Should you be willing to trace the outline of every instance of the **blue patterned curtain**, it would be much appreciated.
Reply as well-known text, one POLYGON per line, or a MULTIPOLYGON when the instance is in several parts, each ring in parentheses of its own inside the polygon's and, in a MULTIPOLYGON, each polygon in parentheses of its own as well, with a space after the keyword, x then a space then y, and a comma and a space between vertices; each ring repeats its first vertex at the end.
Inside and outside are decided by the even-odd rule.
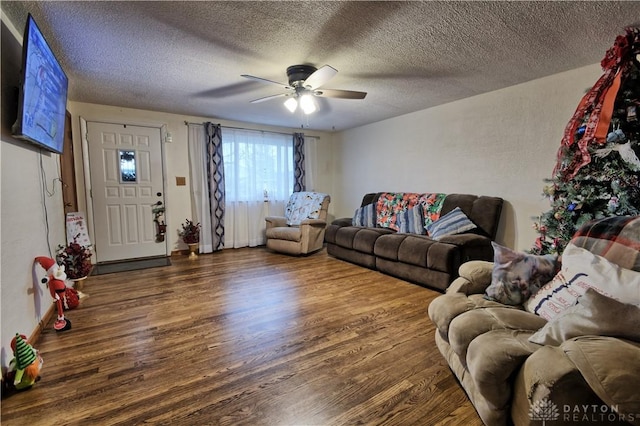
POLYGON ((295 192, 306 191, 305 178, 305 169, 304 165, 305 161, 304 150, 304 133, 294 133, 293 137, 294 151, 294 187, 293 191, 295 192))
POLYGON ((224 239, 224 208, 225 204, 224 177, 224 169, 221 125, 209 122, 205 122, 205 142, 206 170, 208 186, 209 200, 209 210, 211 217, 211 227, 212 247, 214 251, 223 249, 224 239))

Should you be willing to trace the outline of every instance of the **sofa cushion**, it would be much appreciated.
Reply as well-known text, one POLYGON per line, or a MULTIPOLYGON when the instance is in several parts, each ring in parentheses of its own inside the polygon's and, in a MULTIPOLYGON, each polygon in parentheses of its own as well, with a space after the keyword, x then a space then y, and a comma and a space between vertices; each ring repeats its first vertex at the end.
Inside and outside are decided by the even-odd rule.
POLYGON ((502 307, 490 307, 479 309, 474 309, 463 313, 452 319, 449 326, 448 335, 449 341, 453 349, 461 358, 465 358, 470 343, 477 337, 491 330, 503 329, 522 330, 528 330, 532 333, 536 331, 547 323, 544 319, 530 313, 518 309, 502 307))
POLYGON ((530 355, 541 347, 528 341, 531 331, 512 329, 495 329, 480 335, 471 342, 467 351, 466 363, 470 374, 477 389, 482 395, 492 409, 505 409, 511 400, 512 390, 512 383, 511 379, 530 355))
POLYGON ((341 227, 335 230, 334 239, 333 243, 343 248, 352 249, 365 253, 369 253, 373 254, 376 240, 382 235, 395 233, 392 230, 384 228, 370 228, 362 227, 348 226, 346 227, 341 227))
POLYGON ((614 407, 619 417, 630 419, 632 424, 640 424, 639 414, 640 410, 640 376, 638 372, 640 368, 640 343, 633 342, 611 337, 599 336, 584 336, 567 341, 561 346, 567 356, 577 368, 591 388, 607 406, 614 407))
POLYGON ((426 226, 426 229, 430 237, 435 240, 439 240, 443 237, 449 235, 453 235, 476 229, 477 227, 464 213, 458 206, 454 210, 442 216, 436 221, 426 226))
POLYGON ((357 250, 357 251, 370 254, 374 253, 375 244, 378 238, 382 235, 384 235, 392 231, 384 229, 368 228, 361 228, 355 235, 353 239, 353 249, 357 250))
POLYGON ((492 240, 495 240, 496 234, 499 226, 502 209, 503 200, 497 197, 477 196, 466 194, 448 194, 445 199, 442 205, 441 214, 445 214, 457 207, 460 207, 467 217, 477 225, 478 229, 471 231, 487 237, 492 240))
POLYGON ((352 219, 352 226, 375 227, 376 225, 376 207, 373 203, 361 207, 356 210, 352 219))
POLYGON ((556 271, 558 257, 550 255, 538 256, 515 251, 492 242, 494 253, 494 263, 491 284, 486 290, 485 296, 491 300, 510 305, 521 305, 532 295, 552 279, 556 271))
POLYGON ((559 345, 563 342, 577 336, 594 335, 621 337, 640 342, 640 307, 620 302, 605 296, 590 288, 586 291, 584 295, 578 298, 577 304, 569 308, 548 323, 530 337, 529 341, 543 345, 559 345))
POLYGON ((588 288, 592 288, 601 293, 627 303, 640 305, 640 272, 622 268, 602 257, 569 243, 563 252, 561 269, 551 282, 544 286, 524 304, 526 310, 550 320, 554 318, 577 302, 577 298, 585 293, 588 288))
POLYGON ((467 296, 462 293, 450 293, 436 297, 429 305, 428 312, 429 317, 436 326, 440 334, 448 341, 449 326, 452 320, 463 313, 478 308, 492 307, 497 308, 504 306, 499 303, 487 300, 478 295, 473 295, 467 296))
POLYGON ((410 233, 422 235, 426 233, 424 225, 424 218, 423 209, 421 204, 417 204, 417 205, 397 214, 396 221, 398 228, 398 232, 403 233, 410 233))
POLYGON ((459 249, 455 245, 437 242, 425 236, 409 234, 392 233, 387 235, 383 235, 376 241, 374 254, 378 257, 389 260, 430 269, 443 272, 453 272, 460 262, 459 257, 459 249))

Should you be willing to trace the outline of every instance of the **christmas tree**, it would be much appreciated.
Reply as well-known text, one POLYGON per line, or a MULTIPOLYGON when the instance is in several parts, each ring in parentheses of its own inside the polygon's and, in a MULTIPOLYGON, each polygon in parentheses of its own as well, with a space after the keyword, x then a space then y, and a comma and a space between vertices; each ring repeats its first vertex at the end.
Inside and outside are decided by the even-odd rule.
POLYGON ((542 193, 550 199, 551 209, 540 216, 533 225, 539 235, 530 251, 535 254, 561 253, 577 229, 588 221, 609 216, 640 215, 640 64, 637 59, 640 52, 640 28, 629 28, 624 35, 618 36, 614 45, 607 53, 601 64, 605 73, 582 100, 565 130, 552 178, 547 180, 542 193))

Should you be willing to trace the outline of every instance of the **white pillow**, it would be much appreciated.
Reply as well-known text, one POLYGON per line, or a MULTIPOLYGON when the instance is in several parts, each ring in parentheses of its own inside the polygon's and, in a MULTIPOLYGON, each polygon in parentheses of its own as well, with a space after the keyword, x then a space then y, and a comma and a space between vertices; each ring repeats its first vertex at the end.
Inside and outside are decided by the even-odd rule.
POLYGON ((524 307, 527 311, 538 315, 546 319, 551 320, 570 307, 576 304, 578 298, 584 294, 588 288, 592 288, 602 294, 628 304, 640 305, 640 272, 622 268, 602 257, 594 254, 584 249, 569 243, 562 254, 562 268, 552 281, 544 286, 524 303, 524 307))
POLYGON ((543 345, 559 346, 563 342, 577 336, 593 335, 619 337, 640 342, 640 307, 634 305, 623 303, 602 295, 593 289, 588 289, 584 295, 579 298, 577 304, 567 309, 553 320, 548 322, 539 330, 528 338, 529 341, 543 345))

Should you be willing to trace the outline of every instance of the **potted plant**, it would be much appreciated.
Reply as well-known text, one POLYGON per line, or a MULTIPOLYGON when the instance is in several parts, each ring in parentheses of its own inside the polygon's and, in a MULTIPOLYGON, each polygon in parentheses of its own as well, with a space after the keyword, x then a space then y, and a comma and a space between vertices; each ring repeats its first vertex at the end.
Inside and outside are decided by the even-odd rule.
POLYGON ((77 281, 85 279, 90 274, 93 267, 91 260, 92 254, 91 249, 91 245, 88 246, 82 245, 77 241, 77 236, 75 236, 72 242, 65 246, 59 245, 56 255, 56 261, 65 267, 65 271, 67 278, 73 281, 77 281))
POLYGON ((200 231, 201 227, 200 223, 194 224, 193 220, 186 219, 185 223, 181 224, 182 230, 178 232, 182 239, 189 247, 190 253, 190 257, 194 257, 197 256, 195 252, 198 246, 199 241, 200 237, 200 231))

